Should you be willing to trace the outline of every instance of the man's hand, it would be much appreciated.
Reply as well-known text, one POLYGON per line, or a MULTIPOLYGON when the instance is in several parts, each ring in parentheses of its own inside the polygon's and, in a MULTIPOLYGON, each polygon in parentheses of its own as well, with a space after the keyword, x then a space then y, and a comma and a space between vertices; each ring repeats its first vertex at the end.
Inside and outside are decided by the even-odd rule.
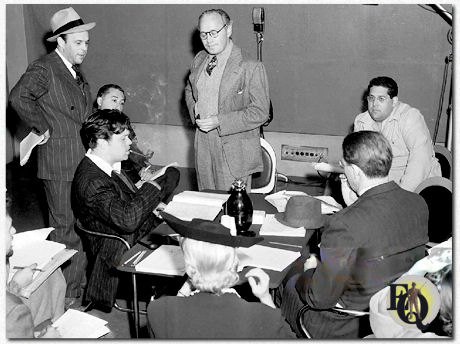
POLYGON ((38 145, 42 145, 46 143, 49 139, 50 137, 49 130, 48 130, 46 131, 45 131, 43 140, 39 143, 38 144, 38 145))
POLYGON ((61 338, 61 335, 58 329, 52 326, 48 326, 39 333, 36 337, 39 338, 61 338))
POLYGON ((341 190, 343 199, 347 206, 351 205, 352 204, 358 199, 358 195, 350 188, 348 181, 345 175, 340 173, 339 177, 341 182, 341 190))
POLYGON ((250 271, 246 273, 245 277, 247 277, 253 293, 255 296, 259 298, 261 302, 273 308, 277 308, 274 304, 271 296, 269 292, 269 277, 261 268, 255 268, 250 270, 250 271))
POLYGON ((10 286, 13 290, 16 294, 17 293, 23 288, 30 284, 32 281, 34 273, 33 269, 37 267, 36 263, 17 271, 13 276, 11 281, 10 282, 10 286))
POLYGON ((148 167, 144 167, 139 171, 139 175, 142 181, 144 181, 151 180, 153 177, 156 171, 151 167, 153 166, 146 166, 148 167))
POLYGON ((196 119, 196 123, 200 130, 207 133, 208 132, 215 129, 219 126, 219 123, 217 115, 215 115, 202 119, 196 119))

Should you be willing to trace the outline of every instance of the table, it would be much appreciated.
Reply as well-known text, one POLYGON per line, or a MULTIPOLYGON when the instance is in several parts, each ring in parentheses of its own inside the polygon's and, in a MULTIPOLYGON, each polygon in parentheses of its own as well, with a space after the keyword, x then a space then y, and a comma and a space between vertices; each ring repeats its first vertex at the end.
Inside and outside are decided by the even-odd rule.
MULTIPOLYGON (((305 247, 314 230, 307 230, 305 237, 292 237, 270 236, 264 236, 264 240, 257 244, 271 247, 299 252, 305 247)), ((135 266, 130 258, 137 254, 139 251, 146 250, 147 254, 144 255, 141 260, 145 259, 153 251, 138 243, 136 243, 133 247, 124 254, 121 260, 121 264, 116 268, 120 271, 127 272, 133 274, 149 274, 159 276, 165 276, 173 278, 177 276, 172 276, 153 273, 149 273, 136 271, 135 266), (125 261, 129 261, 126 265, 125 261)), ((263 210, 268 214, 273 214, 277 212, 276 208, 264 200, 265 194, 249 194, 255 210, 263 210)), ((289 266, 281 272, 265 269, 263 270, 269 275, 270 279, 269 288, 273 289, 279 286, 289 270, 289 266)), ((135 325, 138 330, 139 327, 139 312, 137 294, 137 286, 133 285, 134 291, 134 315, 135 325)), ((167 224, 163 222, 153 231, 158 234, 167 235, 175 233, 167 224)), ((241 284, 247 280, 244 276, 251 267, 245 267, 239 274, 241 284)), ((261 226, 252 224, 250 228, 258 237, 261 226)), ((223 211, 220 212, 215 221, 219 221, 223 211)))

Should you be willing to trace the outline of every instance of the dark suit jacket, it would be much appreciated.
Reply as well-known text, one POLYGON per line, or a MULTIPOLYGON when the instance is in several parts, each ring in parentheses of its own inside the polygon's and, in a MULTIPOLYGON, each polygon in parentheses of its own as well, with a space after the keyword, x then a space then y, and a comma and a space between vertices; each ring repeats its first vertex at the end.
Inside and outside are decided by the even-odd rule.
MULTIPOLYGON (((222 140, 222 145, 229 168, 233 175, 237 177, 244 177, 263 170, 262 153, 260 143, 260 127, 268 120, 270 103, 268 80, 263 63, 252 59, 234 44, 226 64, 219 89, 218 114, 219 126, 217 130, 222 140)), ((191 67, 191 71, 185 91, 185 97, 192 123, 195 123, 194 107, 198 99, 197 81, 206 63, 208 53, 203 50, 196 55, 191 67)), ((196 135, 206 135, 197 128, 196 135)))
POLYGON ((37 147, 38 161, 38 169, 37 174, 40 179, 71 181, 74 175, 75 169, 85 153, 79 134, 82 123, 91 112, 92 104, 89 86, 85 78, 82 90, 57 53, 53 52, 30 64, 26 71, 11 92, 9 99, 12 105, 22 120, 42 133, 49 129, 51 138, 46 143, 37 147))
MULTIPOLYGON (((355 203, 330 217, 322 235, 320 251, 321 255, 321 262, 316 269, 307 270, 297 281, 296 288, 302 301, 315 308, 330 308, 339 303, 345 308, 360 310, 368 310, 370 297, 404 273, 418 260, 424 257, 424 245, 428 240, 428 208, 422 197, 417 194, 404 190, 392 181, 372 188, 359 197, 355 203), (390 256, 381 260, 380 256, 390 256)), ((358 336, 358 321, 351 321, 349 316, 336 316, 329 313, 308 312, 305 322, 311 330, 314 338, 341 338, 358 336), (309 327, 312 323, 319 326, 309 327)))
MULTIPOLYGON (((118 235, 123 237, 131 244, 148 231, 156 227, 161 222, 152 213, 161 200, 168 197, 177 184, 179 177, 179 172, 175 169, 168 169, 164 176, 156 180, 163 187, 161 192, 153 184, 145 183, 137 192, 133 192, 119 177, 110 177, 88 158, 84 157, 77 168, 72 186, 72 207, 76 218, 80 220, 84 227, 92 231, 118 235)), ((91 274, 88 280, 86 298, 112 308, 116 294, 118 283, 117 273, 115 267, 126 250, 125 246, 119 240, 109 239, 101 239, 88 235, 84 245, 89 257, 89 270, 91 274)))
POLYGON ((295 336, 282 316, 279 309, 273 309, 268 306, 258 302, 248 302, 234 294, 224 294, 220 296, 208 293, 199 293, 189 297, 178 297, 164 296, 150 303, 148 307, 148 321, 155 338, 162 339, 294 339, 295 336))
POLYGON ((34 338, 34 326, 31 313, 28 307, 22 302, 20 298, 14 295, 8 291, 6 291, 5 299, 6 327, 6 338, 34 338))

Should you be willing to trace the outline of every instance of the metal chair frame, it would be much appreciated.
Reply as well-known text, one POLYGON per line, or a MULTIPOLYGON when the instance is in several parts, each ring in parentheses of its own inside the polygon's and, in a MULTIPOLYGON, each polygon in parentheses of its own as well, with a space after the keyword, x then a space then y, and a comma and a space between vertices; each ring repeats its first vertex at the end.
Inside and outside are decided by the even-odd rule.
MULTIPOLYGON (((260 141, 262 149, 266 151, 270 157, 271 163, 270 179, 268 183, 264 186, 257 188, 251 188, 250 192, 253 193, 260 193, 265 194, 270 193, 274 188, 276 192, 276 168, 277 162, 275 152, 273 148, 264 138, 260 138, 260 141)), ((266 166, 264 166, 265 170, 266 166)))
MULTIPOLYGON (((143 310, 139 310, 138 298, 137 293, 137 281, 135 273, 131 273, 131 276, 133 288, 133 309, 129 308, 125 308, 118 305, 116 300, 113 307, 118 310, 124 312, 133 313, 134 317, 135 330, 135 334, 136 338, 139 338, 139 328, 140 330, 139 314, 147 315, 147 312, 143 310)), ((102 233, 91 231, 83 227, 83 226, 77 218, 76 223, 77 227, 83 232, 87 234, 121 241, 125 245, 128 251, 131 247, 130 244, 123 238, 119 236, 111 234, 102 233)))
MULTIPOLYGON (((434 145, 434 147, 435 157, 436 155, 440 155, 442 156, 446 159, 449 164, 450 170, 448 174, 446 176, 443 171, 442 176, 450 180, 452 179, 452 171, 453 173, 452 166, 452 155, 451 151, 446 148, 446 147, 438 145, 434 145)), ((441 166, 441 171, 442 169, 442 164, 441 166)))

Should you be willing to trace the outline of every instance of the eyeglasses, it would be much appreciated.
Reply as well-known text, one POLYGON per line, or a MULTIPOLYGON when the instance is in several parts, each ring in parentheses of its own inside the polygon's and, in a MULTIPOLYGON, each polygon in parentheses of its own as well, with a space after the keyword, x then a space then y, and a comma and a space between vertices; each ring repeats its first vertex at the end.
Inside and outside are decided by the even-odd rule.
POLYGON ((390 96, 380 96, 376 97, 372 96, 367 96, 367 98, 366 98, 369 103, 374 103, 376 99, 379 102, 377 103, 382 103, 386 101, 389 97, 390 96))
POLYGON ((204 40, 206 39, 208 35, 213 38, 216 38, 221 31, 227 26, 227 24, 223 24, 225 25, 220 29, 216 31, 217 30, 212 30, 208 32, 200 32, 200 37, 203 41, 204 40))

